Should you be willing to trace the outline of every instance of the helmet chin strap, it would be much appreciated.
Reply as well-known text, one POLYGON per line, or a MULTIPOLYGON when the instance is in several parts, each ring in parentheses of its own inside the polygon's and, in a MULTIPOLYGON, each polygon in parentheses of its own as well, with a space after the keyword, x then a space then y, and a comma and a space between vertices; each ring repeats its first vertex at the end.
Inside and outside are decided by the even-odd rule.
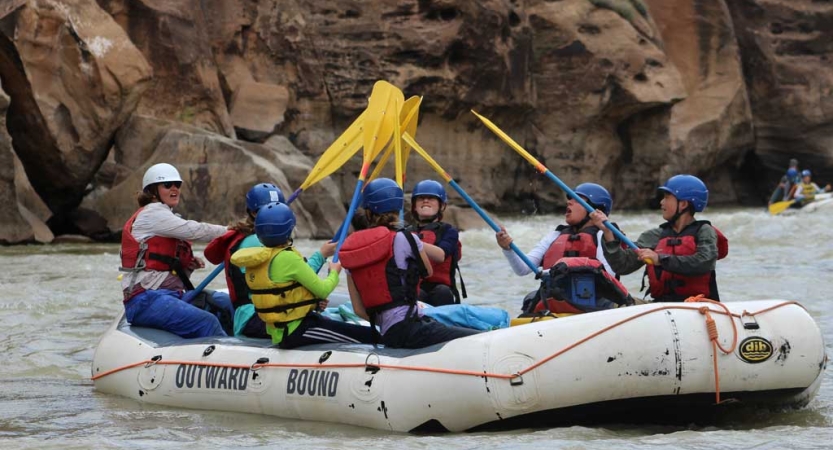
POLYGON ((678 202, 677 200, 676 211, 673 217, 666 222, 673 228, 678 221, 681 216, 689 208, 686 208, 686 210, 680 211, 680 206, 679 201, 678 202))

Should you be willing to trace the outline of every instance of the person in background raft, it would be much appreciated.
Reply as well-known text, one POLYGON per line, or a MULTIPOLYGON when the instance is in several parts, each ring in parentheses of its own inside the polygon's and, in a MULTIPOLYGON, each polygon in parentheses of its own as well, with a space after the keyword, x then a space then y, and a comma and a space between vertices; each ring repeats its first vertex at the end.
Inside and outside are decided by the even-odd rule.
MULTIPOLYGON (((257 212, 261 207, 274 202, 285 203, 285 197, 278 187, 270 183, 258 183, 249 190, 246 196, 246 216, 236 223, 230 226, 231 230, 210 242, 204 251, 206 258, 214 264, 224 263, 224 267, 227 283, 235 309, 234 324, 234 335, 256 338, 272 338, 266 331, 266 325, 257 314, 251 301, 251 295, 245 280, 245 270, 230 263, 231 254, 242 248, 263 247, 254 231, 254 224, 257 212)), ((326 257, 334 255, 336 244, 328 242, 322 245, 321 250, 316 252, 309 258, 308 263, 314 272, 318 273, 326 261, 326 257)), ((319 305, 319 309, 326 309, 326 300, 319 305)))
POLYGON ((786 174, 782 176, 768 203, 772 204, 777 202, 791 200, 795 185, 801 181, 801 177, 798 168, 798 159, 791 159, 786 174))
POLYGON ((433 273, 421 241, 411 233, 400 228, 399 214, 404 205, 404 194, 396 182, 388 178, 379 178, 367 184, 363 192, 363 207, 368 218, 370 228, 351 234, 345 241, 339 253, 340 261, 349 272, 347 277, 352 306, 356 314, 381 328, 381 344, 393 348, 420 348, 479 333, 475 330, 444 325, 422 315, 417 304, 420 276, 427 277, 433 273))
POLYGON ((329 272, 326 279, 321 279, 306 262, 301 254, 292 247, 295 216, 290 207, 282 203, 271 203, 258 209, 255 221, 255 231, 258 239, 264 247, 243 248, 232 255, 231 264, 246 268, 245 276, 254 306, 261 320, 265 321, 267 333, 271 336, 273 344, 285 349, 320 343, 371 343, 373 335, 369 327, 330 320, 315 311, 318 306, 334 289, 338 283, 341 264, 329 262, 329 272))
POLYGON ((124 225, 121 242, 121 270, 129 274, 122 279, 126 319, 131 325, 162 329, 186 338, 228 335, 224 329, 230 330, 233 310, 229 296, 225 293, 205 291, 191 299, 184 291, 194 289, 188 277, 193 270, 204 267, 204 263, 193 255, 190 240, 208 241, 224 234, 228 230, 224 226, 185 220, 172 212, 179 203, 182 180, 176 168, 169 164, 162 163, 151 166, 143 176, 142 191, 138 197, 139 208, 124 225), (211 312, 194 305, 204 301, 211 312))
MULTIPOLYGON (((447 202, 447 195, 443 185, 431 179, 421 181, 415 185, 411 197, 411 213, 414 225, 408 229, 417 234, 423 243, 432 265, 432 275, 424 279, 420 284, 419 300, 434 306, 439 306, 460 303, 461 295, 456 286, 455 273, 459 273, 458 262, 462 255, 458 230, 449 224, 442 221, 447 202)), ((461 276, 462 297, 466 297, 465 290, 461 276)))
POLYGON ((636 243, 640 250, 624 249, 614 235, 601 223, 607 218, 600 210, 591 214, 592 223, 604 230, 604 241, 603 250, 608 261, 617 272, 624 274, 632 273, 644 265, 647 259, 653 264, 646 266, 646 275, 649 280, 649 291, 655 302, 680 302, 689 297, 701 295, 713 300, 719 300, 715 271, 716 261, 728 255, 728 241, 722 233, 707 221, 694 219, 695 213, 704 211, 708 200, 708 190, 700 179, 691 175, 675 175, 657 190, 664 194, 660 204, 663 218, 666 222, 656 228, 643 232, 636 243))
POLYGON ((806 169, 801 172, 802 177, 800 182, 795 185, 793 198, 794 197, 796 201, 792 206, 799 207, 803 206, 815 200, 816 193, 817 194, 831 191, 831 185, 829 184, 822 188, 812 181, 812 172, 806 169))
MULTIPOLYGON (((570 298, 568 291, 556 295, 561 302, 551 302, 552 286, 545 280, 540 289, 529 294, 524 299, 522 310, 525 314, 541 309, 538 303, 546 300, 551 312, 576 313, 615 307, 612 303, 619 304, 631 304, 632 300, 603 254, 600 244, 602 233, 601 229, 590 221, 587 211, 574 199, 568 197, 565 217, 566 223, 545 235, 527 255, 532 262, 545 270, 550 270, 560 262, 556 270, 568 277, 584 272, 594 273, 596 289, 603 287, 608 301, 585 304, 578 299, 570 298)), ((582 183, 573 190, 592 207, 609 215, 612 210, 612 198, 606 188, 594 183, 582 183)), ((502 226, 495 239, 516 275, 523 276, 533 272, 509 247, 513 240, 502 226)))

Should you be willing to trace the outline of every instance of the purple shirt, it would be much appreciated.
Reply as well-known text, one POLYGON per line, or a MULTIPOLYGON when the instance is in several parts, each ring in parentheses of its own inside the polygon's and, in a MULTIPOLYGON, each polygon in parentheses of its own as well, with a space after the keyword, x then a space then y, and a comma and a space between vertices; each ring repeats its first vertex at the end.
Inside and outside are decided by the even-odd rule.
MULTIPOLYGON (((401 233, 397 233, 394 240, 393 247, 394 259, 398 268, 403 270, 407 268, 407 258, 412 258, 416 259, 420 258, 420 254, 414 255, 406 237, 401 233)), ((384 311, 377 315, 378 324, 382 335, 393 325, 405 319, 409 306, 399 306, 384 311)), ((418 236, 412 234, 416 243, 418 251, 422 251, 423 247, 423 243, 418 236)), ((418 307, 415 306, 416 312, 420 317, 422 315, 418 307)))

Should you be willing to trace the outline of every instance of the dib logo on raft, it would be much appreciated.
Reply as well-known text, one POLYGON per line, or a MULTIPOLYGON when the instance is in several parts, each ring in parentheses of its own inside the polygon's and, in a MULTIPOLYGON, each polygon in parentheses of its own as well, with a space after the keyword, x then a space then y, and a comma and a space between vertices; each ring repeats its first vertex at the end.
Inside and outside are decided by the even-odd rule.
POLYGON ((771 357, 773 353, 773 345, 767 340, 760 337, 749 337, 742 341, 739 346, 739 355, 742 360, 749 363, 760 363, 765 361, 771 357))
POLYGON ((177 367, 175 378, 175 386, 179 389, 198 389, 221 390, 244 391, 247 389, 250 368, 204 366, 196 365, 182 364, 177 367))
POLYGON ((337 393, 339 378, 339 373, 337 372, 322 370, 292 369, 289 373, 286 392, 289 395, 295 395, 317 397, 335 397, 337 393))

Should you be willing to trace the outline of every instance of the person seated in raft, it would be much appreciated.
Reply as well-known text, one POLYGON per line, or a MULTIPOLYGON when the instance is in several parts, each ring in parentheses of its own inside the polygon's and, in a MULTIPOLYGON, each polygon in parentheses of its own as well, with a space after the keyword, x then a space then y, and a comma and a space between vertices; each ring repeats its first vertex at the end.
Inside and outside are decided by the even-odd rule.
POLYGON ((402 189, 390 178, 379 178, 367 184, 363 192, 363 207, 371 228, 355 232, 347 237, 339 253, 340 262, 349 271, 347 277, 351 303, 356 314, 381 328, 380 342, 389 348, 420 348, 479 333, 477 330, 444 325, 422 314, 417 306, 417 302, 420 276, 427 277, 433 273, 422 243, 418 237, 402 229, 399 223, 399 215, 404 205, 404 195, 402 189))
POLYGON ((226 336, 231 329, 233 309, 228 293, 206 291, 193 297, 185 294, 185 290, 195 289, 188 277, 195 269, 204 267, 204 263, 193 255, 190 240, 208 241, 224 234, 228 229, 224 226, 182 219, 172 211, 180 202, 182 180, 176 168, 169 164, 162 163, 151 166, 143 175, 142 190, 137 199, 139 208, 124 225, 121 239, 120 270, 129 273, 122 281, 126 319, 131 325, 165 330, 185 338, 194 338, 212 336, 226 336))
MULTIPOLYGON (((418 235, 423 244, 432 266, 432 275, 421 281, 420 285, 419 300, 433 306, 439 306, 460 303, 461 295, 456 286, 455 273, 459 272, 458 262, 462 255, 458 230, 449 224, 441 221, 447 205, 447 195, 443 185, 436 181, 428 179, 418 182, 414 187, 411 197, 411 214, 414 224, 408 229, 418 235)), ((465 288, 460 279, 464 297, 465 299, 465 288)))
POLYGON ((782 176, 770 199, 769 203, 770 205, 777 202, 791 200, 794 186, 800 182, 801 178, 798 168, 798 159, 791 159, 786 174, 782 176))
POLYGON ((369 327, 339 322, 326 318, 315 310, 318 306, 334 289, 338 283, 341 264, 330 262, 327 279, 321 279, 293 246, 292 237, 295 225, 295 215, 286 204, 276 202, 260 207, 255 218, 255 234, 264 247, 243 248, 234 253, 230 260, 232 264, 246 268, 246 282, 251 294, 251 300, 260 318, 266 325, 266 332, 271 336, 273 344, 285 349, 320 343, 371 343, 373 336, 369 327))
MULTIPOLYGON (((230 227, 230 231, 210 242, 204 251, 205 258, 214 264, 224 263, 225 276, 232 301, 235 307, 234 324, 234 335, 270 339, 271 337, 266 331, 266 325, 256 312, 251 300, 251 294, 245 280, 245 269, 230 263, 231 254, 242 248, 263 247, 254 231, 255 219, 258 211, 261 207, 274 202, 285 203, 285 197, 278 187, 270 183, 258 183, 249 190, 246 196, 246 216, 230 227)), ((315 273, 319 272, 328 257, 334 254, 336 244, 328 242, 322 245, 321 249, 308 258, 308 264, 315 273)), ((319 303, 319 309, 325 309, 328 301, 324 300, 319 303)))
MULTIPOLYGON (((587 211, 574 199, 568 197, 565 216, 566 224, 560 225, 543 237, 527 255, 532 262, 553 275, 544 279, 540 288, 525 297, 522 308, 523 313, 537 312, 546 309, 556 313, 579 313, 611 308, 621 305, 633 304, 633 300, 619 281, 617 275, 608 263, 599 245, 602 233, 601 229, 590 221, 587 211)), ((574 191, 592 207, 609 214, 612 209, 612 198, 606 188, 594 183, 581 183, 574 191)), ((515 274, 522 276, 533 272, 510 248, 513 239, 502 226, 496 234, 497 242, 515 274)))
POLYGON ((707 221, 695 219, 695 213, 704 211, 708 200, 708 191, 705 184, 697 177, 690 175, 675 175, 657 190, 663 195, 660 205, 663 219, 667 221, 656 228, 643 232, 635 243, 640 250, 624 249, 613 233, 604 226, 603 221, 607 219, 602 211, 596 211, 590 215, 594 225, 602 229, 604 242, 602 246, 605 256, 613 269, 622 274, 632 273, 650 261, 652 265, 647 265, 645 271, 649 281, 649 293, 656 302, 680 302, 691 296, 703 295, 711 300, 719 300, 715 271, 716 261, 728 255, 728 241, 722 233, 707 221))
POLYGON ((794 186, 794 198, 798 207, 803 206, 815 200, 816 193, 817 194, 831 191, 831 185, 829 184, 824 188, 820 188, 817 184, 812 181, 812 174, 810 170, 806 169, 801 172, 802 177, 800 182, 794 186))

